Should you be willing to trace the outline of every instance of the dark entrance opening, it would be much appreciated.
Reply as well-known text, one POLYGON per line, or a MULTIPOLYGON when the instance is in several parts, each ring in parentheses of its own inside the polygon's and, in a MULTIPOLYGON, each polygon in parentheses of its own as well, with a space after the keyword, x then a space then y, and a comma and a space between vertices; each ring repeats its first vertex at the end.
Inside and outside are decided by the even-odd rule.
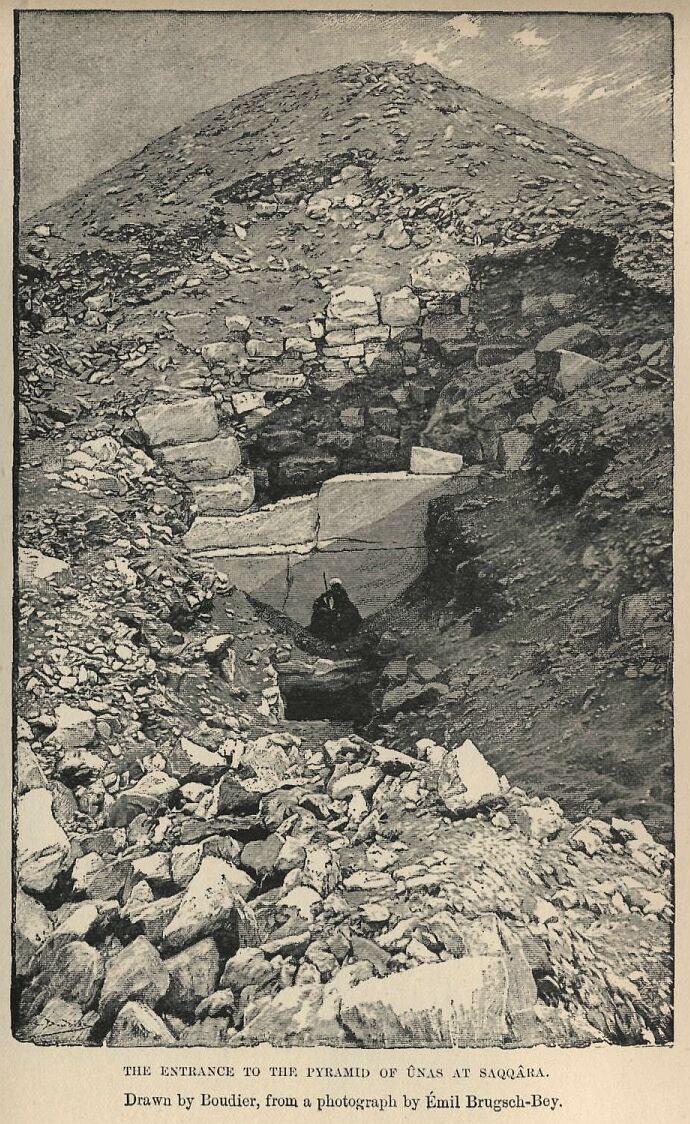
POLYGON ((286 710, 286 717, 290 720, 315 720, 330 719, 350 722, 358 729, 364 726, 371 720, 373 713, 371 697, 372 684, 351 684, 340 688, 317 686, 305 680, 297 681, 294 676, 282 677, 279 672, 279 684, 286 710))

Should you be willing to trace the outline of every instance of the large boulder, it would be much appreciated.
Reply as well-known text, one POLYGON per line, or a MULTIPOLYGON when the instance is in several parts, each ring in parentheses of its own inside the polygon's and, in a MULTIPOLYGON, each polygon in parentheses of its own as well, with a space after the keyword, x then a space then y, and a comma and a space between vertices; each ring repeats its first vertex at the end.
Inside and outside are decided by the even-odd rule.
POLYGON ((24 1019, 33 1018, 44 1008, 49 1000, 57 997, 77 1004, 83 1012, 94 1005, 100 989, 104 974, 103 957, 99 951, 83 941, 74 940, 55 948, 51 948, 38 957, 38 971, 21 996, 21 1014, 24 1019))
POLYGON ((17 1036, 19 1041, 29 1041, 39 1045, 92 1045, 91 1037, 92 1029, 98 1018, 97 1011, 84 1012, 80 1006, 75 1002, 56 997, 48 1000, 40 1012, 19 1029, 17 1036))
POLYGON ((34 956, 53 931, 53 921, 43 906, 25 893, 18 886, 15 899, 14 943, 16 973, 21 976, 28 973, 34 956))
POLYGON ((92 712, 62 704, 54 711, 57 722, 52 738, 59 745, 66 748, 81 748, 89 746, 96 736, 96 718, 92 712))
POLYGON ((163 1001, 165 1010, 183 1018, 191 1017, 202 1000, 214 992, 220 975, 220 957, 215 941, 210 937, 197 943, 166 960, 165 967, 169 974, 170 982, 163 1001))
POLYGON ((506 472, 517 471, 528 463, 532 449, 533 441, 532 436, 528 433, 517 429, 501 434, 498 440, 497 460, 500 465, 506 472))
POLYGON ((205 783, 211 783, 219 778, 228 768, 228 763, 223 756, 202 746, 197 745, 189 739, 182 737, 179 744, 166 751, 166 757, 169 770, 179 781, 195 781, 205 783))
POLYGON ((373 1048, 485 1047, 502 1045, 507 1034, 506 1015, 507 974, 503 956, 468 956, 424 965, 378 979, 373 977, 357 984, 344 996, 339 1019, 358 1046, 373 1048))
POLYGON ((46 777, 28 741, 18 739, 16 747, 16 772, 17 794, 21 795, 33 788, 47 788, 48 784, 46 777))
POLYGON ((468 267, 456 256, 444 250, 434 250, 419 258, 411 268, 410 283, 413 290, 424 293, 437 293, 457 295, 466 293, 472 283, 468 267))
POLYGON ((16 856, 18 881, 21 887, 30 892, 42 893, 50 889, 60 873, 69 866, 71 850, 68 837, 53 815, 53 792, 44 788, 33 788, 20 797, 17 803, 17 839, 16 856))
POLYGON ((242 850, 240 862, 243 868, 248 871, 257 882, 262 883, 275 871, 277 862, 284 842, 280 836, 273 834, 264 839, 253 840, 245 844, 242 850))
POLYGON ((383 240, 385 245, 391 249, 402 249, 410 244, 411 239, 404 226, 402 219, 398 218, 393 221, 383 232, 383 240))
POLYGON ((558 354, 558 370, 553 380, 553 390, 560 395, 565 396, 582 387, 588 387, 599 384, 607 378, 607 369, 599 362, 591 357, 566 350, 561 350, 558 354))
POLYGON ((438 780, 438 794, 448 810, 455 814, 473 812, 501 793, 501 787, 498 775, 485 759, 471 740, 467 739, 462 745, 447 753, 441 764, 438 780))
POLYGON ((153 1007, 167 991, 170 981, 169 973, 158 952, 146 937, 139 936, 113 959, 107 967, 99 1004, 101 1019, 110 1024, 126 1002, 135 999, 153 1007))
POLYGON ((245 746, 241 756, 241 765, 250 767, 254 775, 252 779, 252 787, 257 791, 268 791, 280 787, 281 782, 287 777, 290 766, 289 759, 283 746, 278 743, 271 735, 265 735, 250 742, 245 746))
POLYGON ((367 286, 347 285, 332 293, 326 312, 327 319, 333 322, 359 326, 374 325, 379 323, 379 314, 377 302, 373 289, 367 286))
POLYGON ((106 1040, 107 1045, 113 1047, 149 1047, 175 1045, 176 1038, 163 1020, 146 1004, 138 1002, 127 1002, 120 1012, 106 1040))
POLYGON ((536 805, 522 805, 508 812, 509 817, 527 837, 541 841, 553 838, 561 831, 564 825, 563 814, 555 807, 536 805))
POLYGON ((219 427, 214 398, 210 397, 198 397, 172 403, 141 408, 136 415, 137 422, 152 446, 172 446, 213 439, 217 435, 219 427))
POLYGON ((184 481, 214 481, 223 480, 232 475, 241 464, 241 453, 237 439, 233 436, 217 437, 212 440, 162 447, 159 451, 166 465, 177 479, 184 481))
POLYGON ((337 1019, 338 998, 327 994, 320 983, 310 983, 285 988, 269 1001, 245 1012, 245 1026, 232 1040, 233 1045, 256 1045, 269 1042, 272 1047, 283 1046, 306 1046, 345 1045, 345 1034, 337 1019))
MULTIPOLYGON (((237 928, 243 931, 246 938, 251 927, 251 912, 245 904, 245 899, 254 886, 253 879, 232 864, 214 856, 205 856, 197 872, 191 880, 184 893, 174 916, 164 931, 163 937, 168 949, 182 949, 205 937, 221 930, 237 928)), ((256 943, 243 938, 240 943, 245 944, 256 943)))
POLYGON ((354 772, 348 772, 331 782, 329 788, 333 798, 339 800, 346 799, 357 793, 361 793, 366 796, 370 796, 378 786, 384 775, 378 766, 367 766, 354 772))
POLYGON ((51 580, 69 572, 69 567, 67 563, 54 557, 47 555, 36 549, 20 547, 18 551, 18 576, 20 585, 32 586, 51 580))

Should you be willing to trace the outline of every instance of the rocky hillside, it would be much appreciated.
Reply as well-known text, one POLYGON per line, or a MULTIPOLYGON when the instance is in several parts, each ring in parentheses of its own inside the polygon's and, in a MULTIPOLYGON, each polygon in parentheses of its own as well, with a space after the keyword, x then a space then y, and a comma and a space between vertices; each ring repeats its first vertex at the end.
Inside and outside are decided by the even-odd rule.
POLYGON ((19 436, 15 1034, 34 1043, 412 1045, 657 1043, 671 1040, 672 776, 670 669, 672 398, 671 211, 669 185, 618 157, 536 122, 420 66, 365 64, 286 81, 199 116, 32 220, 21 233, 17 311, 19 436), (334 476, 405 473, 412 460, 468 482, 434 497, 408 587, 367 618, 362 634, 339 650, 317 642, 268 598, 234 588, 269 555, 304 545, 297 516, 334 476), (270 522, 279 538, 255 536, 270 522))

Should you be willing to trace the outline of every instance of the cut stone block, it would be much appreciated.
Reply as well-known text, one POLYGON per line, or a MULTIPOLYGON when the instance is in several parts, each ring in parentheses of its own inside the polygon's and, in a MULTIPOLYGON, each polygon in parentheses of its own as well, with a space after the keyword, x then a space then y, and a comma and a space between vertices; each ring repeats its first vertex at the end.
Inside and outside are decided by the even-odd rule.
POLYGON ((282 339, 271 340, 256 338, 252 338, 247 341, 246 346, 247 355, 257 358, 275 358, 281 356, 283 352, 284 342, 282 339))
POLYGON ((211 481, 224 479, 231 475, 241 464, 241 454, 239 445, 234 435, 223 438, 219 437, 212 440, 196 442, 175 446, 164 447, 159 450, 166 464, 177 478, 184 481, 211 481))
POLYGON ((217 435, 219 427, 214 398, 209 397, 193 398, 173 403, 141 408, 136 415, 137 421, 152 446, 175 446, 213 439, 217 435))
POLYGON ((468 474, 427 476, 402 472, 339 476, 327 481, 322 486, 318 501, 319 524, 318 547, 331 549, 338 540, 346 540, 352 544, 392 547, 417 546, 424 542, 428 504, 431 499, 446 492, 457 494, 472 490, 477 486, 477 478, 468 474))
POLYGON ((462 455, 424 447, 412 447, 410 461, 410 473, 423 475, 436 474, 453 474, 462 470, 464 462, 462 455))
POLYGON ((391 332, 391 327, 387 324, 382 325, 376 325, 354 328, 354 343, 364 342, 377 341, 385 342, 390 338, 391 332))
POLYGON ((263 371, 250 374, 249 381, 250 387, 259 390, 286 390, 299 389, 305 385, 306 377, 302 372, 278 371, 263 371))
POLYGON ((245 357, 245 349, 244 344, 240 341, 232 340, 234 341, 220 341, 204 345, 201 350, 203 359, 210 366, 217 365, 229 365, 234 366, 239 359, 245 357))
POLYGON ((214 484, 191 484, 198 512, 202 515, 229 515, 243 512, 253 503, 255 493, 253 472, 240 473, 222 482, 214 484))
POLYGON ((332 293, 330 301, 326 311, 327 320, 335 321, 339 324, 345 323, 353 326, 374 325, 379 323, 379 313, 375 295, 373 289, 367 286, 348 285, 332 293))
POLYGON ((434 340, 439 343, 444 343, 448 341, 465 341, 467 337, 468 325, 467 317, 456 311, 448 312, 431 312, 427 314, 422 327, 422 340, 434 340))
POLYGON ((192 551, 207 551, 212 549, 253 548, 294 545, 313 542, 316 538, 317 496, 313 494, 289 498, 247 514, 234 517, 201 517, 196 519, 184 538, 186 546, 192 551))
POLYGON ((230 397, 235 412, 240 415, 265 407, 265 394, 259 391, 240 391, 231 394, 230 397))

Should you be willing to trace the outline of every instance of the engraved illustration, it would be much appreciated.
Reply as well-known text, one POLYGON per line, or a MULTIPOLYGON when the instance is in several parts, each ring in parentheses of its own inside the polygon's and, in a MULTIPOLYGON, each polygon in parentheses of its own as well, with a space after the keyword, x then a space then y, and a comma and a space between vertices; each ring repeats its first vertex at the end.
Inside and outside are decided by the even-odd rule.
POLYGON ((673 1038, 672 404, 673 378, 672 20, 666 16, 25 11, 17 17, 16 433, 13 1028, 17 1040, 44 1046, 181 1046, 504 1047, 668 1044, 673 1038))

